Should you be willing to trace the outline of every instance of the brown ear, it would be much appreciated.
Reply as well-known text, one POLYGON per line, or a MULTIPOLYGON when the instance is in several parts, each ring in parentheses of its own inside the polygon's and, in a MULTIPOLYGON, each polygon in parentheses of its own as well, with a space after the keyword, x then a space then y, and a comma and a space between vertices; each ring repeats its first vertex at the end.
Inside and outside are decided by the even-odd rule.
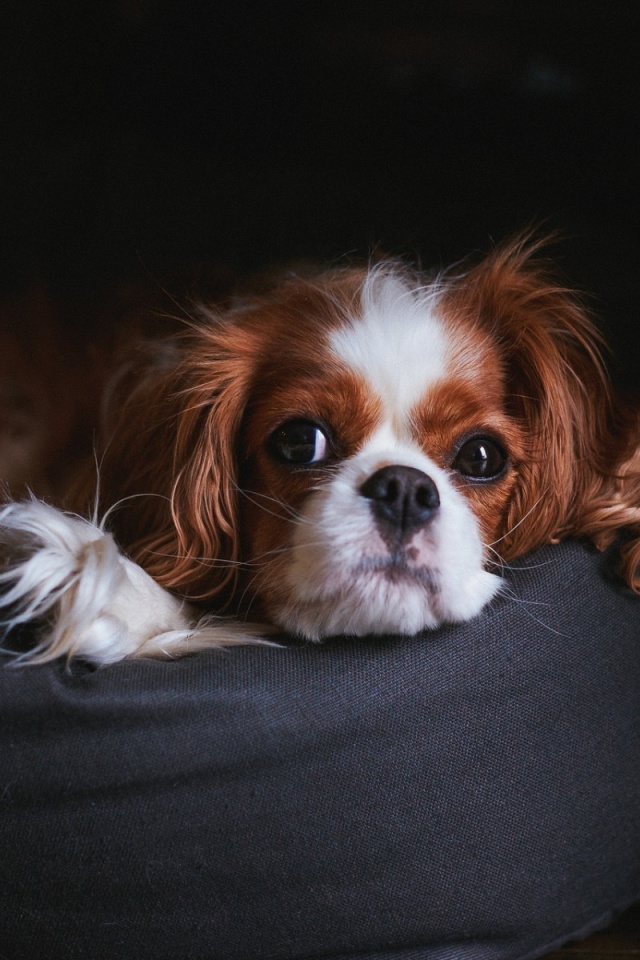
POLYGON ((236 437, 242 419, 256 354, 248 335, 236 329, 232 321, 216 320, 195 328, 167 347, 153 349, 128 370, 115 393, 126 399, 112 398, 107 437, 100 466, 100 512, 113 508, 108 523, 124 550, 162 585, 190 599, 203 601, 219 596, 223 601, 233 592, 238 562, 236 437))
POLYGON ((456 305, 484 324, 497 343, 502 357, 506 406, 510 414, 523 425, 528 448, 517 468, 519 476, 504 519, 505 538, 495 546, 504 557, 510 558, 543 543, 571 535, 588 535, 602 547, 612 540, 620 526, 637 525, 640 520, 640 481, 630 475, 622 485, 618 478, 633 449, 632 425, 614 406, 601 354, 602 341, 578 296, 554 279, 538 256, 543 242, 525 236, 495 250, 453 289, 456 305))

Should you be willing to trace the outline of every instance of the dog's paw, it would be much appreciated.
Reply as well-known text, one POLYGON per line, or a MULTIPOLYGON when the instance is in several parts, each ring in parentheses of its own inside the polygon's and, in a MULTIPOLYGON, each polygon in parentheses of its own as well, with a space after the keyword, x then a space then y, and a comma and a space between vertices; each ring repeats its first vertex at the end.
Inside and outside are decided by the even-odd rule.
POLYGON ((5 505, 0 511, 0 554, 4 563, 0 576, 0 618, 5 636, 18 627, 35 623, 36 644, 29 652, 18 655, 17 662, 41 662, 60 657, 78 656, 99 664, 111 663, 129 656, 173 657, 211 647, 260 642, 261 630, 244 625, 212 620, 200 621, 189 606, 162 588, 141 568, 120 551, 110 534, 97 524, 76 515, 67 514, 36 499, 5 505))

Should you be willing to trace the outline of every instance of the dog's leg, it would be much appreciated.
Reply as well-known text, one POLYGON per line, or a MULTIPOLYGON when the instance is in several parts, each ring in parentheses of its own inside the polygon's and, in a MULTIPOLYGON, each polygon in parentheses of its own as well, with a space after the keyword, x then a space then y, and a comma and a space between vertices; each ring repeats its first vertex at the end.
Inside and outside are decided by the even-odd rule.
POLYGON ((24 502, 6 504, 0 511, 0 554, 5 564, 0 573, 0 619, 6 635, 15 628, 35 621, 37 644, 30 652, 18 655, 17 662, 41 662, 59 657, 78 657, 100 664, 111 663, 127 657, 173 657, 217 646, 263 642, 260 628, 215 618, 201 620, 191 607, 162 588, 142 568, 123 555, 109 533, 89 520, 63 512, 35 499, 24 502))

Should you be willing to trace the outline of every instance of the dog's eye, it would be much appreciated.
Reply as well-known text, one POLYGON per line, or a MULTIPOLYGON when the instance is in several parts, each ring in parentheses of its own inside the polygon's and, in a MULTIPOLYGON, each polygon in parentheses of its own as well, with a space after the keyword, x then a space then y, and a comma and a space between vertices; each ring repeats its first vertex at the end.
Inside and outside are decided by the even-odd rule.
POLYGON ((496 441, 486 437, 478 436, 466 440, 459 449, 453 462, 453 466, 459 473, 473 480, 490 480, 495 478, 503 472, 507 462, 506 453, 496 441))
POLYGON ((326 435, 319 426, 309 421, 301 420, 293 420, 283 424, 273 432, 270 438, 270 449, 277 459, 287 463, 301 465, 321 462, 326 459, 329 454, 329 445, 326 435))

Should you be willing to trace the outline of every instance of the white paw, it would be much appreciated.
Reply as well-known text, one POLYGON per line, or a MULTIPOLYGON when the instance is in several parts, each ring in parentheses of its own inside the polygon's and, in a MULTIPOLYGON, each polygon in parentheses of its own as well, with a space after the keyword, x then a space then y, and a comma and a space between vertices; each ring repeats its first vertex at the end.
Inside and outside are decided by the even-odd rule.
POLYGON ((261 642, 259 628, 222 621, 200 621, 189 606, 162 588, 140 567, 121 552, 110 534, 91 521, 58 510, 39 500, 8 504, 0 510, 0 550, 5 566, 0 575, 0 617, 6 635, 14 628, 34 621, 39 623, 36 648, 18 658, 22 662, 41 662, 61 656, 77 656, 102 664, 134 656, 171 657, 215 646, 261 642))

